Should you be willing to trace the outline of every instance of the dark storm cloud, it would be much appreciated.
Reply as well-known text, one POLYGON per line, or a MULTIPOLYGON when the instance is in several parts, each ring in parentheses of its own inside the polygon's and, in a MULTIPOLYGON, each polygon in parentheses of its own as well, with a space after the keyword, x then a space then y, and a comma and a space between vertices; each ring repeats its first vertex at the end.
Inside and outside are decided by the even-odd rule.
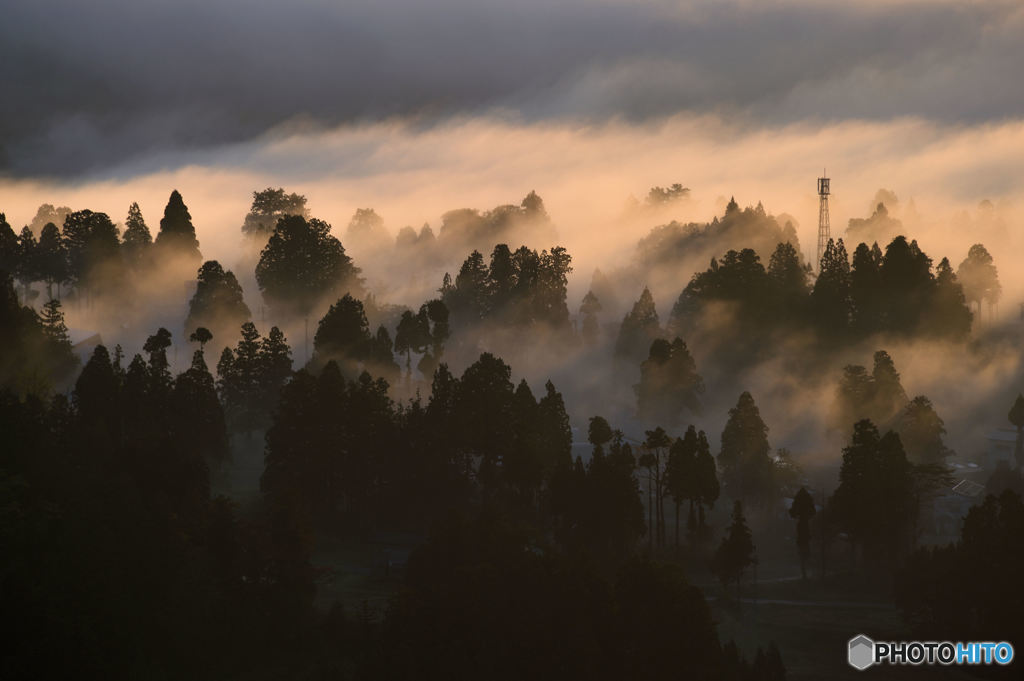
POLYGON ((329 125, 394 116, 413 117, 427 124, 450 115, 500 111, 524 121, 557 118, 645 120, 683 111, 721 114, 756 124, 855 118, 881 119, 909 114, 950 124, 1017 118, 1024 105, 1018 70, 1024 59, 1024 21, 1018 4, 999 1, 866 1, 852 8, 813 0, 654 2, 584 0, 496 2, 475 0, 340 2, 305 0, 276 4, 238 0, 163 2, 15 0, 0 10, 0 169, 11 175, 74 175, 143 158, 159 158, 253 138, 282 124, 329 125))

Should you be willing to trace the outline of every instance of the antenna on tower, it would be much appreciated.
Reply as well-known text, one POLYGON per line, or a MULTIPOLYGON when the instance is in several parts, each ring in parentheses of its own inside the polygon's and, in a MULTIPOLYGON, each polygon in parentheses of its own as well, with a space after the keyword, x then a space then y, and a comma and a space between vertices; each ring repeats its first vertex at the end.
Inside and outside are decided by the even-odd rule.
POLYGON ((816 265, 820 274, 821 269, 821 262, 828 242, 830 238, 830 225, 828 199, 830 192, 830 179, 824 176, 826 171, 823 168, 823 176, 818 179, 819 209, 819 220, 816 265))

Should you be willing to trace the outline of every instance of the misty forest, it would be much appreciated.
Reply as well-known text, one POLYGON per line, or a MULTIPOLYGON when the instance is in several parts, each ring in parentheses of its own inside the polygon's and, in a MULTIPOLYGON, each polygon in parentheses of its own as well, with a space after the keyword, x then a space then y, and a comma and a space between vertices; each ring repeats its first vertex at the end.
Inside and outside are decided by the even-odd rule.
POLYGON ((977 243, 964 250, 926 253, 887 205, 895 196, 883 190, 873 208, 832 233, 817 264, 804 253, 793 217, 731 200, 706 222, 671 217, 693 198, 683 184, 669 184, 631 201, 623 219, 648 225, 616 262, 581 273, 539 193, 490 209, 452 208, 432 226, 390 228, 374 208, 360 208, 340 228, 311 213, 306 196, 273 187, 252 192, 251 210, 230 227, 235 245, 218 260, 205 258, 186 199, 172 190, 159 217, 130 204, 122 216, 46 204, 20 229, 0 214, 0 537, 2 544, 3 678, 169 679, 731 679, 745 681, 841 677, 845 641, 857 629, 926 640, 1024 640, 1020 579, 1024 566, 1024 374, 1015 362, 1021 330, 1013 312, 1000 314, 1004 254, 977 243))

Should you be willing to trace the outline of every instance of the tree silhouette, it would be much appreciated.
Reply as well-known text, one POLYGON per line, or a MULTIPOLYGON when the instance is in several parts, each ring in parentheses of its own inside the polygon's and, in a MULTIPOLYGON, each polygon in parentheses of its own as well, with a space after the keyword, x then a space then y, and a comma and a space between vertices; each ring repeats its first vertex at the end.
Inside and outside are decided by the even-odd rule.
POLYGON ((641 295, 629 313, 625 316, 621 325, 615 347, 615 357, 632 358, 639 360, 650 347, 652 342, 660 336, 662 332, 659 319, 650 290, 646 286, 641 295))
POLYGON ((952 452, 944 443, 942 437, 946 432, 943 421, 935 411, 931 401, 921 394, 912 399, 901 412, 897 420, 896 428, 909 460, 918 464, 941 464, 952 452))
POLYGON ((301 316, 308 316, 319 299, 333 297, 346 291, 358 295, 361 290, 361 281, 358 276, 360 270, 355 267, 339 241, 329 234, 331 227, 325 222, 296 215, 289 215, 279 219, 272 235, 262 251, 256 269, 256 278, 261 291, 270 306, 301 316))
POLYGON ((870 417, 880 423, 888 423, 907 402, 907 396, 901 384, 900 376, 890 355, 884 349, 874 352, 872 375, 872 397, 870 417))
POLYGON ((590 462, 584 467, 580 458, 571 467, 566 460, 554 472, 549 484, 550 512, 561 520, 555 529, 560 542, 569 552, 614 565, 620 564, 630 553, 644 530, 644 516, 631 448, 624 442, 621 431, 613 431, 605 419, 594 416, 590 421, 590 442, 594 447, 590 462))
POLYGON ((245 217, 241 230, 243 234, 250 238, 266 240, 272 233, 279 220, 283 217, 295 215, 308 218, 308 211, 306 207, 306 197, 295 193, 287 194, 283 188, 268 188, 262 191, 254 191, 252 205, 250 211, 245 217))
POLYGON ((30 284, 43 278, 43 273, 39 257, 38 244, 32 231, 26 226, 22 230, 18 239, 17 252, 17 264, 14 272, 23 285, 23 299, 28 303, 30 298, 30 284))
POLYGON ((668 450, 672 443, 672 439, 668 435, 660 426, 653 430, 645 431, 646 437, 644 444, 645 451, 638 460, 639 465, 648 470, 648 508, 650 541, 652 548, 656 539, 658 547, 664 546, 664 510, 663 505, 665 474, 664 467, 668 460, 668 450))
POLYGON ((125 223, 125 230, 122 236, 122 249, 126 262, 133 267, 137 268, 147 263, 153 242, 150 231, 144 220, 138 203, 133 202, 129 208, 128 214, 125 223))
POLYGON ((774 313, 782 319, 793 321, 801 320, 809 293, 808 278, 808 271, 801 262, 799 253, 791 243, 785 242, 778 245, 770 257, 767 275, 771 285, 772 306, 774 313))
POLYGON ((752 397, 747 391, 740 395, 736 406, 729 411, 729 418, 721 435, 721 450, 718 456, 718 463, 722 470, 723 481, 733 497, 742 500, 766 501, 775 494, 774 467, 769 455, 770 447, 767 437, 768 428, 761 419, 759 411, 752 397))
POLYGON ((372 340, 362 301, 346 294, 331 306, 319 323, 314 338, 314 346, 315 362, 322 364, 331 359, 337 360, 347 373, 355 375, 358 364, 369 359, 372 340))
POLYGON ((685 343, 677 337, 672 343, 658 338, 651 344, 649 357, 641 365, 641 381, 635 388, 638 400, 638 415, 647 422, 660 422, 675 425, 679 423, 684 410, 697 414, 701 413, 700 395, 704 392, 703 380, 696 370, 696 365, 685 343))
POLYGON ((597 297, 592 291, 588 291, 582 301, 579 309, 579 313, 582 318, 580 334, 584 342, 588 345, 592 345, 596 343, 600 334, 598 315, 603 308, 597 297))
POLYGON ((347 227, 345 238, 351 244, 359 244, 371 246, 376 245, 381 245, 389 239, 384 226, 384 220, 371 208, 357 208, 347 227))
POLYGON ((198 327, 189 337, 189 342, 196 342, 200 343, 200 350, 204 349, 206 343, 213 339, 213 335, 206 327, 198 327))
POLYGON ((262 396, 260 402, 264 407, 268 414, 272 414, 277 404, 280 391, 282 387, 292 375, 292 365, 291 350, 283 333, 277 326, 273 326, 267 335, 262 339, 259 356, 259 377, 258 382, 262 396))
POLYGON ((810 553, 810 520, 816 513, 815 505, 810 493, 802 486, 793 499, 789 511, 789 516, 797 520, 797 534, 796 541, 800 557, 802 578, 806 580, 806 568, 810 553))
POLYGON ((850 444, 843 449, 843 462, 840 472, 840 483, 833 496, 831 505, 837 525, 848 533, 855 546, 862 547, 866 558, 872 561, 893 560, 908 544, 909 527, 913 512, 911 468, 898 435, 890 431, 882 437, 873 423, 867 419, 856 423, 850 444))
POLYGON ((820 270, 810 296, 810 303, 815 322, 822 333, 829 336, 842 336, 849 327, 852 309, 851 300, 851 273, 847 252, 842 239, 835 241, 829 238, 820 265, 820 270))
POLYGON ((60 301, 52 298, 43 307, 40 317, 43 336, 45 340, 43 348, 44 356, 49 367, 49 374, 59 384, 63 383, 70 378, 79 365, 79 359, 75 354, 68 333, 60 301))
POLYGON ((206 261, 198 270, 196 291, 189 303, 189 312, 185 322, 186 331, 200 326, 211 327, 218 330, 234 329, 251 319, 251 312, 245 302, 242 289, 232 272, 224 270, 217 260, 206 261))
POLYGON ((1010 410, 1007 417, 1011 424, 1015 426, 1017 432, 1015 444, 1015 459, 1019 468, 1024 468, 1024 395, 1019 393, 1018 396, 1010 410))
POLYGON ((695 428, 691 425, 682 438, 677 438, 671 445, 665 471, 665 489, 673 499, 675 507, 674 537, 675 545, 679 547, 679 510, 684 501, 690 501, 689 520, 688 524, 691 536, 696 532, 696 515, 694 509, 696 500, 700 498, 699 477, 697 466, 698 438, 695 428))
POLYGON ((970 509, 962 525, 960 541, 953 545, 918 550, 899 570, 895 591, 897 603, 916 634, 926 638, 940 634, 959 640, 981 640, 993 634, 1017 641, 1024 633, 1020 615, 1024 602, 1020 590, 1016 588, 1024 558, 1024 505, 1019 494, 1008 490, 997 497, 990 495, 970 509))
POLYGON ((970 247, 967 257, 960 263, 957 272, 957 277, 963 287, 964 296, 969 304, 978 304, 978 310, 980 315, 982 301, 989 305, 990 312, 1001 297, 1002 287, 998 278, 998 272, 992 256, 983 244, 975 244, 970 247))
POLYGON ((38 246, 38 254, 42 277, 47 286, 47 299, 54 298, 52 285, 56 284, 58 288, 57 297, 60 298, 60 285, 69 279, 68 257, 60 231, 54 223, 50 222, 43 226, 40 235, 38 246))
POLYGON ((166 352, 172 343, 172 334, 162 326, 156 333, 148 337, 143 347, 144 351, 150 355, 149 364, 151 384, 150 389, 153 394, 159 397, 169 389, 171 382, 169 363, 166 352))
POLYGON ((403 312, 398 324, 396 331, 394 347, 396 353, 406 354, 406 368, 407 376, 411 376, 411 352, 424 353, 431 342, 429 322, 425 306, 418 315, 409 310, 403 312))
POLYGON ((936 269, 935 286, 925 328, 931 335, 956 341, 964 341, 970 335, 973 314, 967 305, 962 287, 953 271, 947 258, 943 258, 936 269))
POLYGON ((175 189, 170 196, 160 223, 159 230, 154 243, 155 252, 163 259, 177 257, 184 258, 190 263, 200 263, 202 259, 191 216, 179 192, 175 189))
POLYGON ((120 261, 120 244, 117 229, 106 214, 83 210, 70 213, 65 220, 63 227, 63 239, 67 254, 69 269, 69 278, 77 288, 104 291, 118 286, 121 281, 117 278, 120 261))
POLYGON ((850 273, 850 292, 852 308, 852 327, 860 335, 868 335, 883 329, 884 319, 885 294, 882 286, 880 269, 882 261, 882 254, 876 242, 871 249, 864 243, 860 243, 854 251, 850 273))
POLYGON ((697 539, 702 539, 706 533, 705 516, 705 508, 712 509, 720 494, 720 487, 715 460, 711 452, 710 446, 705 433, 701 429, 698 433, 696 460, 695 465, 697 499, 697 539))
POLYGON ((726 588, 731 583, 735 583, 737 596, 739 598, 740 581, 745 570, 756 562, 754 545, 752 541, 752 533, 747 525, 743 514, 741 501, 737 500, 734 504, 730 525, 712 560, 712 570, 726 588))
POLYGON ((202 348, 194 353, 190 368, 177 377, 174 384, 172 402, 178 440, 177 445, 179 451, 195 453, 200 459, 186 459, 193 466, 200 466, 203 458, 221 462, 228 457, 228 438, 224 413, 218 398, 214 380, 206 365, 202 348))
POLYGON ((885 293, 885 319, 886 327, 890 332, 909 335, 918 331, 934 294, 935 281, 931 271, 931 259, 920 250, 916 241, 907 242, 905 237, 897 236, 886 248, 880 269, 880 280, 885 293))
POLYGON ((217 365, 218 380, 217 387, 225 409, 227 421, 232 430, 248 433, 260 426, 264 415, 259 402, 261 397, 260 382, 261 365, 260 354, 260 336, 255 326, 250 321, 241 326, 241 337, 234 351, 225 346, 217 365))
POLYGON ((0 270, 10 275, 14 274, 16 270, 18 261, 18 238, 8 222, 4 214, 0 212, 0 270))

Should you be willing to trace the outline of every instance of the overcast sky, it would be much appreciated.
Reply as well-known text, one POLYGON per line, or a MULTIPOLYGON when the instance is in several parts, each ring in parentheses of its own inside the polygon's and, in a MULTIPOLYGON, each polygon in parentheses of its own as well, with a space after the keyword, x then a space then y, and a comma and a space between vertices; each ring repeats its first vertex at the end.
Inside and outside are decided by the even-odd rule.
POLYGON ((273 132, 390 119, 410 119, 427 128, 452 117, 497 116, 520 124, 625 121, 641 124, 680 114, 711 115, 748 129, 913 117, 945 126, 973 126, 1019 119, 1024 108, 1024 4, 1016 0, 912 0, 840 2, 821 0, 705 0, 670 2, 635 0, 375 0, 262 2, 250 0, 13 0, 0 9, 0 172, 10 177, 53 176, 67 179, 113 173, 119 168, 167 168, 273 132))

